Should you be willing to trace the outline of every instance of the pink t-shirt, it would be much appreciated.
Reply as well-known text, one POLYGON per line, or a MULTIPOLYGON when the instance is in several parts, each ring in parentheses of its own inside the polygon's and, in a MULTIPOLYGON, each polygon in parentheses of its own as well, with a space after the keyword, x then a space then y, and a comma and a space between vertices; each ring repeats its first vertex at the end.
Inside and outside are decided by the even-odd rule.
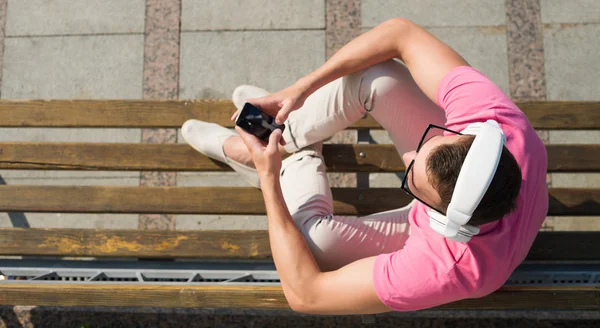
POLYGON ((409 214, 411 233, 403 249, 393 253, 378 255, 374 267, 374 282, 377 295, 390 308, 400 311, 424 309, 466 298, 475 298, 487 295, 501 287, 516 267, 524 260, 547 213, 548 205, 548 194, 546 184, 547 156, 545 147, 535 132, 525 115, 498 87, 480 72, 470 67, 457 67, 447 74, 440 83, 437 92, 437 104, 446 111, 446 126, 455 131, 462 131, 469 123, 497 120, 508 139, 506 146, 516 159, 522 171, 522 183, 516 211, 498 221, 480 226, 481 231, 467 243, 461 243, 446 239, 430 228, 426 205, 417 202, 409 214))

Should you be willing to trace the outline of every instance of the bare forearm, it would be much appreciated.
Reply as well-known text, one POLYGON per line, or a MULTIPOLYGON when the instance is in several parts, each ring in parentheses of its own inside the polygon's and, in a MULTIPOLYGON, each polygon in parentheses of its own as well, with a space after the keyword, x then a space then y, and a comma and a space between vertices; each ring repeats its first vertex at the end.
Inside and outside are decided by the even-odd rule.
POLYGON ((416 83, 431 100, 436 101, 437 87, 442 78, 452 69, 458 66, 469 65, 457 52, 423 28, 405 19, 397 18, 383 23, 353 40, 341 49, 322 66, 298 81, 297 85, 308 95, 328 83, 338 78, 392 58, 398 58, 404 61, 416 83))
POLYGON ((403 24, 403 20, 390 20, 359 36, 347 44, 336 53, 324 64, 319 68, 298 81, 298 84, 304 87, 310 94, 326 84, 338 78, 360 70, 392 58, 401 56, 398 51, 401 45, 405 35, 408 31, 408 24, 403 24))
POLYGON ((286 296, 290 302, 307 303, 312 283, 321 272, 302 234, 296 226, 285 204, 278 177, 276 176, 261 177, 261 187, 265 201, 267 212, 269 236, 274 261, 286 296))

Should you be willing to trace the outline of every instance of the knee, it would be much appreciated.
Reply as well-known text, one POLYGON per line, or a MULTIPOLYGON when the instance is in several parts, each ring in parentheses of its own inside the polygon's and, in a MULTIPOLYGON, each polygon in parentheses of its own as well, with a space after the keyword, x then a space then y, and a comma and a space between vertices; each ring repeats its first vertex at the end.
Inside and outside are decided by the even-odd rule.
POLYGON ((332 232, 331 221, 333 215, 328 215, 324 216, 315 216, 307 220, 305 220, 299 228, 308 244, 313 254, 317 260, 324 258, 326 254, 329 254, 335 250, 335 237, 332 232))
POLYGON ((373 110, 376 100, 383 101, 388 98, 393 97, 402 87, 408 81, 412 81, 412 77, 406 66, 399 62, 393 60, 390 60, 374 65, 362 71, 359 96, 361 102, 367 111, 373 110))

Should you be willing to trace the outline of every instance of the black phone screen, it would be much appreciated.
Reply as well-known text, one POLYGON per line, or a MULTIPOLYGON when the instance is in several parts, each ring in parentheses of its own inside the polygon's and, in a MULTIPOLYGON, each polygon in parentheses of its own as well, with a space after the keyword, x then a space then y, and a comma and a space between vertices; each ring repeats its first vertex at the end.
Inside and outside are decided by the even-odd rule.
POLYGON ((273 117, 263 112, 257 107, 249 103, 246 103, 236 120, 236 124, 249 133, 254 135, 258 138, 267 141, 272 131, 278 128, 284 131, 285 125, 277 125, 273 117))

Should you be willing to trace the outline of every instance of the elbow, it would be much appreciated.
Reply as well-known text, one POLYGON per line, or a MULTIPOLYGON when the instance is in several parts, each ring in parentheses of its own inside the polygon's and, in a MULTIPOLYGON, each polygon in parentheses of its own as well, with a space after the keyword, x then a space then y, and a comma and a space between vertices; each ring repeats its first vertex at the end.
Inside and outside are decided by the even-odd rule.
POLYGON ((310 313, 307 306, 303 302, 299 301, 296 300, 292 301, 288 299, 288 303, 291 309, 295 312, 301 313, 310 314, 310 313))
POLYGON ((287 300, 288 304, 293 311, 301 313, 310 314, 315 314, 318 312, 316 308, 316 302, 305 295, 299 295, 295 293, 284 293, 287 300))
POLYGON ((398 17, 397 18, 393 18, 381 23, 381 26, 385 26, 404 32, 410 30, 410 28, 416 25, 416 24, 409 20, 404 18, 398 17))
POLYGON ((295 312, 306 314, 322 314, 313 304, 305 302, 289 302, 290 308, 295 312))

